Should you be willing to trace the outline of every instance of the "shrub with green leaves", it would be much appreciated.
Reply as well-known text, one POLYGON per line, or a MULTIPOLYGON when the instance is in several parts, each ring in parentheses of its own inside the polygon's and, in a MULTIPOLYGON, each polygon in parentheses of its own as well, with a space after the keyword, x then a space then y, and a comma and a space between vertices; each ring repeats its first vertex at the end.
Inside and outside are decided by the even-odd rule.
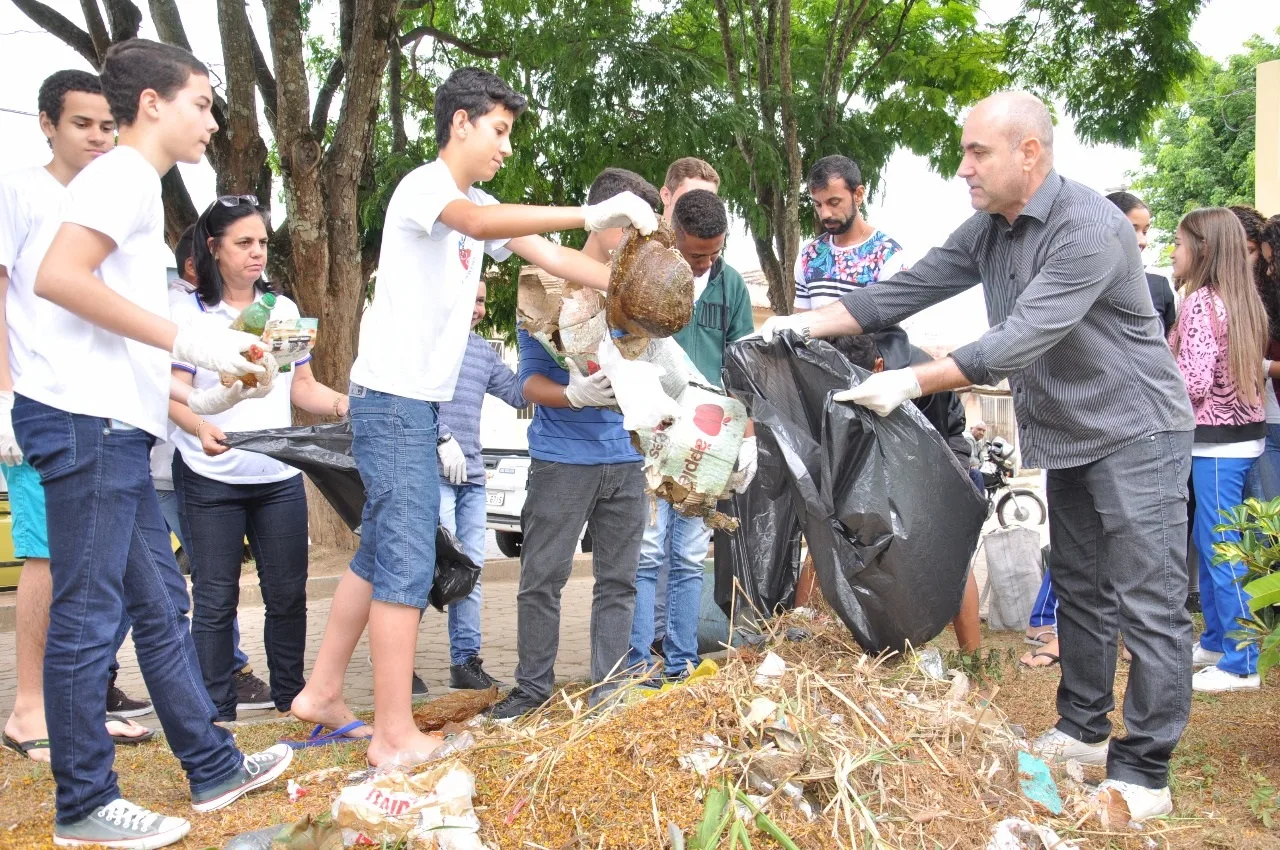
POLYGON ((1247 571, 1239 580, 1249 597, 1250 619, 1239 619, 1240 629, 1227 634, 1242 646, 1253 642, 1259 646, 1258 672, 1264 680, 1270 668, 1280 662, 1280 631, 1276 628, 1280 620, 1280 498, 1264 501, 1250 498, 1240 506, 1220 512, 1226 521, 1214 527, 1214 533, 1239 532, 1240 540, 1214 543, 1213 566, 1231 562, 1241 562, 1247 571))

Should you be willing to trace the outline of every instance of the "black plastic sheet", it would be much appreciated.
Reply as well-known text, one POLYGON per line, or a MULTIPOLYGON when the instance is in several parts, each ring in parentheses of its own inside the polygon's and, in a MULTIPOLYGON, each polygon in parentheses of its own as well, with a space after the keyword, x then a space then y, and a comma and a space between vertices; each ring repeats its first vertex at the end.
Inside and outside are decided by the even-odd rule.
POLYGON ((860 405, 832 402, 831 395, 863 380, 868 373, 849 364, 832 346, 819 342, 805 344, 788 331, 767 344, 758 338, 733 344, 727 350, 724 372, 725 389, 746 404, 758 432, 766 431, 776 443, 792 504, 807 541, 824 597, 866 651, 875 653, 921 645, 936 636, 960 610, 968 570, 985 516, 985 504, 947 445, 913 405, 907 404, 883 419, 860 405))
POLYGON ((757 614, 770 617, 792 608, 801 565, 801 529, 794 510, 779 449, 771 434, 762 430, 757 432, 758 472, 746 492, 737 494, 717 507, 724 513, 740 520, 736 532, 716 531, 714 551, 714 600, 726 615, 750 618, 757 614), (735 581, 738 595, 734 598, 735 581))
MULTIPOLYGON (((351 451, 352 435, 349 420, 337 423, 228 433, 225 441, 228 447, 263 454, 303 471, 353 532, 359 533, 365 497, 365 489, 351 451)), ((481 567, 464 554, 456 535, 437 523, 435 572, 429 602, 439 610, 466 597, 474 587, 481 574, 481 567)))

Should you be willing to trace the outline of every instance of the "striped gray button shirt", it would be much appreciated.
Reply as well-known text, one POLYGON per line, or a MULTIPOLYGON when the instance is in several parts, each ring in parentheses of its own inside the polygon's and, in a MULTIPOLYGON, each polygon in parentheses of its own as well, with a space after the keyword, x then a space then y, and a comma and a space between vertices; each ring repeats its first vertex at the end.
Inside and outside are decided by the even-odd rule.
POLYGON ((1163 431, 1193 431, 1194 421, 1185 386, 1165 340, 1148 291, 1142 260, 1130 223, 1115 206, 1087 187, 1051 172, 1012 225, 1002 216, 978 212, 920 261, 889 279, 845 295, 841 301, 867 333, 895 324, 924 308, 982 283, 990 329, 975 341, 955 350, 951 355, 963 374, 975 384, 992 385, 1009 378, 1026 467, 1053 469, 1069 468, 1097 460, 1144 436, 1163 431))

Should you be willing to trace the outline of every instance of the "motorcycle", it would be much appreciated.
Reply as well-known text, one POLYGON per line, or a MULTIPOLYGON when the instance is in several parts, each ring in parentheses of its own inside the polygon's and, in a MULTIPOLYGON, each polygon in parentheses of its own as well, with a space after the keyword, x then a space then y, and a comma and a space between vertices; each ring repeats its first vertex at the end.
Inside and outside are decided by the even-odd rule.
POLYGON ((985 449, 985 458, 978 468, 983 481, 987 505, 987 518, 996 515, 1002 528, 1016 525, 1043 525, 1047 520, 1047 508, 1043 500, 1033 491, 1022 488, 1011 488, 1008 482, 1015 470, 1013 445, 1003 438, 997 436, 985 449), (997 493, 1005 488, 1009 490, 997 499, 997 493))

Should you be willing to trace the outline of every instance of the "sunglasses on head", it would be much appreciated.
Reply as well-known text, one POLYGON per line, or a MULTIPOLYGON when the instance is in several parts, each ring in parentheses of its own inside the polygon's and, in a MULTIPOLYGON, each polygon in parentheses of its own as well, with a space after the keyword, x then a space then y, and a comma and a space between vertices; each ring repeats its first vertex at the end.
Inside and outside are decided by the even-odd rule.
POLYGON ((219 196, 216 202, 226 207, 234 207, 243 203, 255 207, 259 207, 259 200, 256 195, 250 194, 243 194, 239 195, 233 195, 219 196))

